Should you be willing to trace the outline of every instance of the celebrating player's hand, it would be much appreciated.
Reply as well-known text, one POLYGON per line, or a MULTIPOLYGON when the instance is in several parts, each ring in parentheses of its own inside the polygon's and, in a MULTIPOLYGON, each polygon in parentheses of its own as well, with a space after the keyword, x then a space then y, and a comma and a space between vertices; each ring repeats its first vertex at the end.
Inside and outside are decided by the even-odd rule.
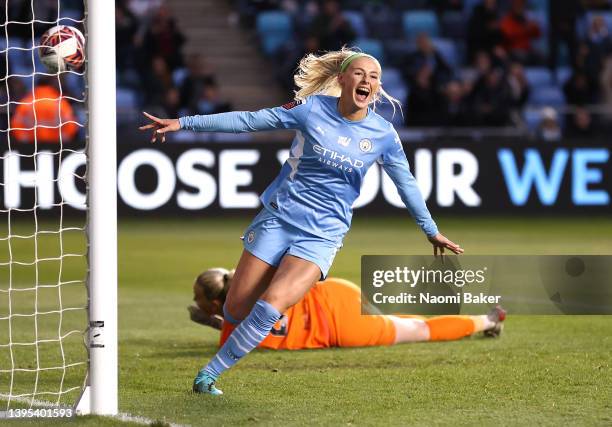
POLYGON ((139 127, 139 130, 153 129, 153 133, 151 139, 152 144, 157 141, 157 137, 161 135, 161 142, 164 143, 165 141, 165 133, 180 130, 180 124, 178 119, 162 119, 154 116, 146 112, 142 112, 146 117, 152 121, 152 123, 139 127))
POLYGON ((462 254, 464 251, 459 245, 451 241, 440 233, 439 233, 434 236, 427 238, 433 245, 434 256, 438 256, 438 249, 441 256, 445 255, 443 250, 448 249, 456 254, 462 254))

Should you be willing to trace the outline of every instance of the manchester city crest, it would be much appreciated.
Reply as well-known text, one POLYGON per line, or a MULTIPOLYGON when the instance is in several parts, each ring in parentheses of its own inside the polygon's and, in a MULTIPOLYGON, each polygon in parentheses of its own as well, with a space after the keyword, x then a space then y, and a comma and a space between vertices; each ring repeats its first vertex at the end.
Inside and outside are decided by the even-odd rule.
POLYGON ((254 241, 255 237, 255 233, 254 231, 250 231, 247 236, 247 241, 248 243, 252 243, 254 241))
POLYGON ((372 142, 368 139, 361 139, 359 142, 359 147, 362 152, 370 152, 372 149, 372 142))

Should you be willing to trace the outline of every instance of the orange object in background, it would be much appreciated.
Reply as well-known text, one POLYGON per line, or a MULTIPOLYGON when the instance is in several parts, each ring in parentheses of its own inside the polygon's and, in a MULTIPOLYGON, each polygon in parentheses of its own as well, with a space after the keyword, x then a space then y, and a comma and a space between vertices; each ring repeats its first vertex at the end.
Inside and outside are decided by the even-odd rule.
POLYGON ((61 122, 61 139, 63 143, 71 142, 79 131, 79 126, 74 123, 66 123, 76 121, 72 107, 66 99, 62 99, 58 90, 50 86, 42 85, 36 87, 33 92, 25 96, 16 107, 11 118, 11 138, 19 142, 34 143, 36 137, 37 142, 50 143, 60 143, 60 131, 59 127, 61 122), (36 127, 35 131, 31 128, 36 127))

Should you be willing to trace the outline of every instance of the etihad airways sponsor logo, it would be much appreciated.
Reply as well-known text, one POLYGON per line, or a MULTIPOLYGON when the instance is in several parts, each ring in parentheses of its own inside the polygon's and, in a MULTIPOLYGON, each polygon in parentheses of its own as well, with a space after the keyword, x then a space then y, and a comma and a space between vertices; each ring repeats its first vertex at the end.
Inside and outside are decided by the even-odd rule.
POLYGON ((325 164, 345 170, 347 172, 352 172, 353 168, 361 169, 364 165, 363 161, 356 159, 352 159, 351 157, 344 154, 324 147, 319 145, 314 145, 313 148, 314 152, 320 156, 319 161, 325 164))

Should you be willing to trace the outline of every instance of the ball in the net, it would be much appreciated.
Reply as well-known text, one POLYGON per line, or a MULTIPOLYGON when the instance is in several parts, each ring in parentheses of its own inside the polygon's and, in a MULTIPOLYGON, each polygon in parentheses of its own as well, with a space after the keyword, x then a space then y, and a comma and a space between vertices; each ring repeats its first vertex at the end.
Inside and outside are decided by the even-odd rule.
POLYGON ((39 54, 41 61, 50 73, 69 70, 80 71, 85 61, 85 40, 83 34, 75 27, 63 25, 58 25, 47 30, 42 36, 40 40, 39 54))

